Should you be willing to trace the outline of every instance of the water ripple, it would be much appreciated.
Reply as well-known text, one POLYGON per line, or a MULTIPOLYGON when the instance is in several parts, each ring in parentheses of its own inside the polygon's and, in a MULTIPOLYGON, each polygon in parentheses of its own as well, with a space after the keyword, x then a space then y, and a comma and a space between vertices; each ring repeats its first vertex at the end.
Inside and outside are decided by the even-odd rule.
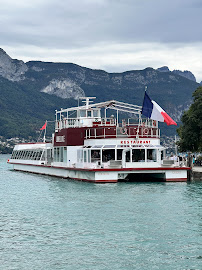
POLYGON ((125 183, 98 185, 23 173, 11 171, 6 163, 7 157, 1 154, 0 159, 0 253, 0 263, 4 270, 78 270, 139 269, 143 270, 154 269, 166 270, 173 269, 177 270, 186 269, 202 269, 202 251, 201 247, 202 239, 202 182, 194 182, 190 184, 182 183, 125 183))

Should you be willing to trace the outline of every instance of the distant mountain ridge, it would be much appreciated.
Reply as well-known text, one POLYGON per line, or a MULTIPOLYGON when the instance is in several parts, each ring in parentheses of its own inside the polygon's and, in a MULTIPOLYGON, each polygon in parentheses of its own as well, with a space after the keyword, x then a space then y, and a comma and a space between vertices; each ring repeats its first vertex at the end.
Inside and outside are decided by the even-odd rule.
MULTIPOLYGON (((151 68, 147 68, 143 70, 134 70, 121 73, 111 73, 101 70, 94 70, 71 63, 57 63, 36 61, 32 61, 25 63, 23 61, 11 59, 4 50, 0 49, 0 108, 1 112, 0 119, 0 135, 7 136, 33 136, 46 119, 54 120, 54 110, 77 105, 76 99, 81 96, 97 96, 96 102, 109 100, 113 99, 133 104, 142 105, 146 85, 148 88, 148 93, 152 99, 159 103, 175 121, 179 121, 183 111, 189 108, 192 101, 192 93, 199 85, 196 81, 176 72, 157 70, 151 68)), ((172 128, 170 130, 176 130, 172 128)))
POLYGON ((189 71, 185 70, 186 71, 175 70, 171 71, 167 66, 164 66, 157 69, 157 70, 161 72, 169 72, 174 73, 181 76, 186 78, 188 79, 196 82, 196 79, 193 73, 189 71))

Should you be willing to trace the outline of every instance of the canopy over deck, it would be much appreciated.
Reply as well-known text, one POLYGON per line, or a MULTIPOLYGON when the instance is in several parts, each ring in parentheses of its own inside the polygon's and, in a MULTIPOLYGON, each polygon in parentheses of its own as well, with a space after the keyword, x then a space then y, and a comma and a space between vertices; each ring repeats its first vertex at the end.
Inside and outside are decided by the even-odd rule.
POLYGON ((141 106, 125 103, 114 100, 112 100, 104 102, 90 104, 92 101, 89 99, 94 99, 94 97, 84 97, 86 98, 81 98, 79 99, 84 99, 85 105, 81 106, 74 107, 66 109, 61 109, 60 111, 56 111, 56 113, 67 113, 72 111, 76 111, 88 109, 99 109, 103 108, 108 109, 112 109, 124 112, 140 115, 142 107, 141 106))

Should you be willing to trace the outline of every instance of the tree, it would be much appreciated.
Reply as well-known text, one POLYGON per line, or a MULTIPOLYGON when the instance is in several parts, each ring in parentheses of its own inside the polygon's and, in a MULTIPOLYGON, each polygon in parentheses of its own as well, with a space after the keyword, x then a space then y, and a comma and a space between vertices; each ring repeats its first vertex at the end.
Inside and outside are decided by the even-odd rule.
POLYGON ((187 151, 198 152, 202 151, 202 85, 195 90, 195 91, 192 96, 193 96, 194 100, 188 111, 185 111, 181 119, 182 123, 182 124, 177 131, 180 137, 179 146, 181 151, 187 151))

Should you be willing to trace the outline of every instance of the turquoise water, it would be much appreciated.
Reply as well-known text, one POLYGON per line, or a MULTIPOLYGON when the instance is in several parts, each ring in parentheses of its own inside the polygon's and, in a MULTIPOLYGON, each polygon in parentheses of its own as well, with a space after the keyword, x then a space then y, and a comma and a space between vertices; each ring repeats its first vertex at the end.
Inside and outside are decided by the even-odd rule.
POLYGON ((79 270, 91 269, 95 270, 114 269, 139 269, 143 270, 158 269, 162 270, 175 269, 202 269, 202 182, 184 183, 128 183, 106 184, 95 184, 35 175, 19 172, 10 171, 6 161, 8 157, 0 154, 0 269, 5 270, 43 270, 79 270))

